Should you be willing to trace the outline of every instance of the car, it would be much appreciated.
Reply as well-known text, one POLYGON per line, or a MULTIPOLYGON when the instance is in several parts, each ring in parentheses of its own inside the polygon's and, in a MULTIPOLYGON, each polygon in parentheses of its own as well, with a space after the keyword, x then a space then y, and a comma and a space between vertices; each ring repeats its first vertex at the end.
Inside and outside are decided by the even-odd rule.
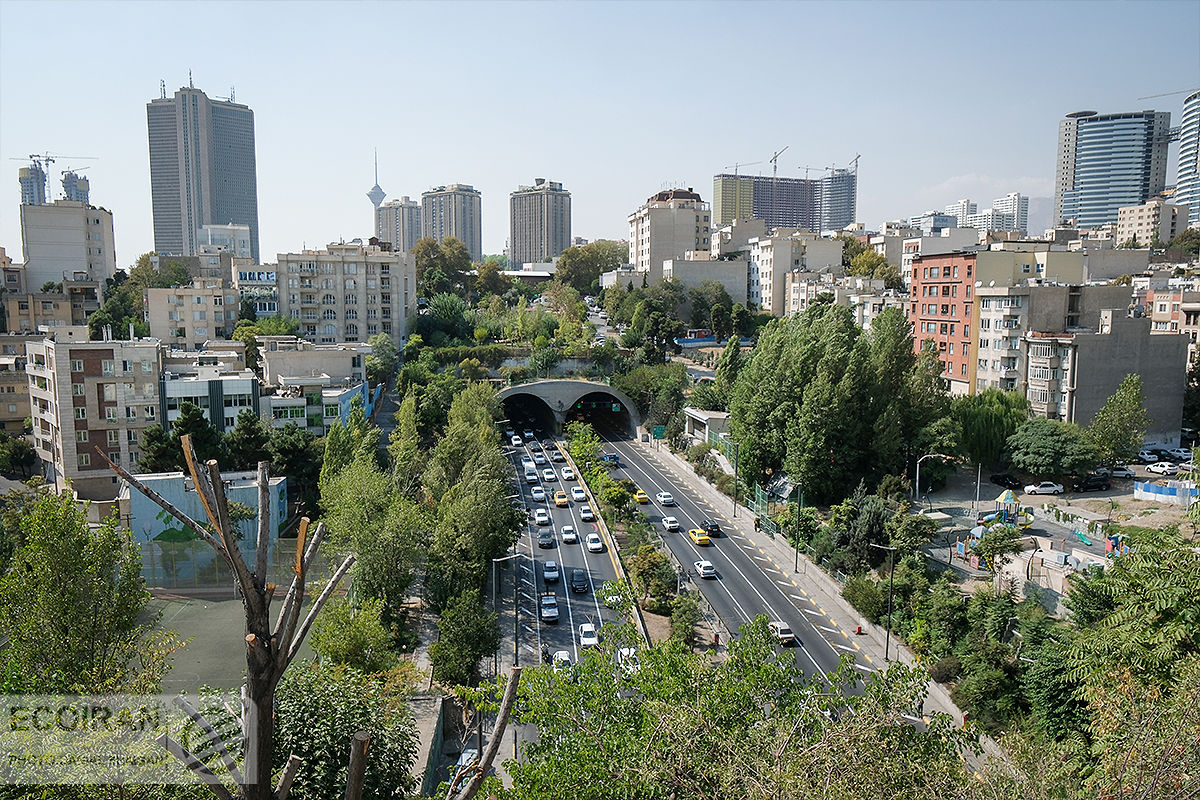
POLYGON ((715 519, 707 518, 702 521, 700 527, 711 536, 717 536, 721 534, 721 529, 719 524, 715 519))
POLYGON ((1113 467, 1099 467, 1095 470, 1096 474, 1113 478, 1134 478, 1135 474, 1134 470, 1127 466, 1118 465, 1113 467))
POLYGON ((1026 485, 1022 491, 1026 494, 1052 494, 1056 495, 1061 494, 1064 490, 1063 485, 1049 481, 1043 481, 1039 483, 1026 485))
POLYGON ((553 498, 554 502, 557 507, 564 507, 568 506, 568 495, 563 491, 560 490, 555 492, 553 498))
POLYGON ((561 476, 563 480, 568 481, 572 481, 576 479, 576 476, 573 469, 569 466, 565 466, 561 468, 561 476))
POLYGON ((698 545, 709 545, 711 541, 707 533, 703 530, 699 528, 693 528, 688 530, 688 535, 693 542, 698 545))
POLYGON ((555 446, 554 441, 548 438, 541 441, 542 446, 547 450, 549 450, 555 446))
POLYGON ((1167 451, 1168 455, 1175 459, 1175 461, 1186 461, 1192 459, 1192 453, 1191 449, 1183 447, 1168 449, 1167 451))
POLYGON ((513 428, 507 428, 504 433, 505 437, 510 439, 517 434, 513 428))
POLYGON ((1190 459, 1180 462, 1176 465, 1179 472, 1192 472, 1196 471, 1194 462, 1190 459))
POLYGON ((1003 472, 990 475, 988 480, 992 483, 1007 489, 1021 489, 1024 485, 1020 479, 1008 472, 1003 472))
POLYGON ((531 451, 536 451, 542 449, 540 443, 535 440, 530 440, 527 445, 531 451))
POLYGON ((551 662, 554 672, 559 672, 570 668, 572 664, 569 651, 565 650, 554 651, 551 662))
POLYGON ((1156 462, 1160 460, 1155 451, 1147 449, 1142 449, 1137 456, 1138 460, 1147 464, 1156 462))
POLYGON ((548 511, 542 507, 535 510, 534 519, 536 525, 546 525, 550 524, 550 517, 548 511))
POLYGON ((523 444, 522 438, 518 435, 514 434, 510 439, 510 444, 514 447, 521 447, 523 444))
POLYGON ((650 502, 649 496, 642 490, 639 489, 634 492, 634 500, 640 504, 646 504, 650 502))
POLYGON ((1166 461, 1160 461, 1151 464, 1146 467, 1146 471, 1156 474, 1169 476, 1177 474, 1178 468, 1174 463, 1166 461))
POLYGON ((531 491, 531 499, 537 502, 544 502, 547 496, 545 490, 540 486, 535 486, 531 491))
POLYGON ((678 531, 680 526, 676 517, 672 516, 667 516, 662 519, 662 525, 665 531, 678 531))
POLYGON ((701 578, 716 578, 716 569, 712 562, 707 560, 695 561, 693 565, 696 571, 696 575, 701 578))
POLYGON ((560 533, 563 543, 578 543, 578 534, 572 525, 566 525, 561 528, 560 533))
POLYGON ((590 533, 586 535, 585 546, 589 552, 602 552, 604 548, 603 541, 598 533, 590 533))
POLYGON ((535 466, 534 462, 532 458, 528 456, 522 456, 521 463, 523 469, 527 470, 532 468, 535 466))
POLYGON ((533 460, 535 465, 539 466, 543 466, 547 464, 546 458, 543 454, 539 452, 535 452, 533 455, 533 460))
POLYGON ((607 607, 614 610, 626 604, 628 600, 627 597, 618 584, 612 583, 608 583, 604 588, 604 592, 601 598, 601 602, 607 607))
POLYGON ((1104 491, 1110 489, 1110 483, 1108 478, 1103 475, 1097 474, 1082 476, 1075 479, 1072 486, 1073 491, 1077 492, 1100 491, 1104 491))
POLYGON ((547 468, 542 471, 542 479, 548 482, 557 480, 557 474, 553 468, 547 468))
POLYGON ((538 547, 544 549, 553 547, 555 543, 554 533, 552 529, 540 530, 538 534, 538 547))
POLYGON ((768 624, 770 632, 782 646, 787 646, 796 644, 796 638, 794 633, 788 625, 780 621, 773 621, 768 624))
POLYGON ((594 513, 589 505, 585 505, 580 508, 580 519, 583 521, 594 521, 595 517, 594 513))
POLYGON ((557 562, 553 561, 546 561, 543 566, 543 578, 546 583, 551 583, 558 582, 560 575, 560 571, 557 562))
POLYGON ((589 583, 587 571, 581 568, 575 568, 571 570, 570 585, 573 592, 579 593, 583 593, 587 591, 589 587, 589 583))
POLYGON ((640 665, 636 649, 631 647, 617 649, 615 656, 616 666, 627 675, 631 675, 639 671, 640 665))
POLYGON ((523 432, 523 436, 525 440, 532 441, 536 439, 534 432, 530 429, 525 429, 523 432))
POLYGON ((571 499, 577 502, 582 502, 586 501, 586 493, 580 486, 574 486, 571 490, 571 499))
POLYGON ((580 647, 594 647, 598 645, 599 640, 596 628, 593 623, 582 623, 579 628, 579 637, 580 647))
POLYGON ((669 492, 664 491, 656 494, 655 500, 661 505, 666 506, 670 506, 676 504, 673 495, 669 492))
POLYGON ((539 617, 543 622, 552 623, 557 623, 559 617, 559 613, 557 597, 552 593, 542 594, 539 603, 539 617))
POLYGON ((557 449, 551 450, 551 461, 557 463, 561 463, 565 461, 565 456, 557 449))

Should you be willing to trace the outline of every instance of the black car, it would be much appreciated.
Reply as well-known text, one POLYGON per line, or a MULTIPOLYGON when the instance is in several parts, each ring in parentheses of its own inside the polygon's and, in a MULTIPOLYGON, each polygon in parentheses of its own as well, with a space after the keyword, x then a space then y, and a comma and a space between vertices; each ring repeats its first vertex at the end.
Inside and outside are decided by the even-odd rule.
POLYGON ((721 529, 719 524, 714 519, 706 518, 701 523, 701 528, 710 536, 719 536, 721 533, 721 529))
POLYGON ((539 532, 538 539, 538 548, 550 548, 554 546, 554 535, 552 531, 548 530, 543 530, 539 532))
POLYGON ((571 570, 570 586, 572 590, 577 593, 585 593, 588 589, 588 577, 586 569, 576 568, 571 570))
POLYGON ((989 479, 992 483, 1008 489, 1020 490, 1024 488, 1025 483, 1015 476, 1008 472, 989 475, 989 479))
POLYGON ((1072 489, 1077 492, 1098 491, 1108 490, 1110 487, 1110 483, 1107 477, 1100 475, 1087 475, 1075 479, 1072 485, 1072 489))

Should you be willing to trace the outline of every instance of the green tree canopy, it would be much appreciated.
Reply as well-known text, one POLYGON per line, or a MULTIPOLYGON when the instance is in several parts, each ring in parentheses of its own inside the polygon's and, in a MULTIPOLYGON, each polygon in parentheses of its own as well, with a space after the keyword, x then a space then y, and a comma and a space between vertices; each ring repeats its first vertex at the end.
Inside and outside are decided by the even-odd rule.
POLYGON ((235 426, 224 437, 228 466, 235 470, 255 470, 259 461, 270 461, 270 450, 271 430, 253 410, 247 408, 240 411, 236 419, 235 426))
POLYGON ((1087 471, 1097 463, 1097 455, 1093 445, 1083 429, 1072 423, 1040 418, 1035 418, 1022 423, 1008 440, 1006 445, 1009 459, 1017 469, 1039 476, 1056 476, 1087 471))
POLYGON ((563 251, 556 265, 555 278, 582 293, 589 293, 596 290, 601 274, 615 269, 626 262, 628 257, 628 248, 623 243, 604 240, 597 240, 586 245, 571 247, 563 251))
POLYGON ((1086 431, 1099 463, 1109 466, 1126 463, 1134 460, 1142 446, 1146 432, 1151 421, 1146 409, 1141 375, 1132 372, 1124 378, 1119 386, 1093 418, 1086 431))
POLYGON ((1022 393, 989 387, 981 392, 956 398, 952 404, 953 415, 960 428, 960 449, 973 463, 992 465, 1000 461, 1008 440, 1029 417, 1029 402, 1022 393))
POLYGON ((483 657, 494 653, 499 643, 499 633, 496 614, 484 612, 482 598, 477 590, 469 590, 456 597, 445 608, 438 622, 439 638, 429 646, 429 655, 432 663, 434 681, 446 687, 473 685, 478 677, 478 666, 483 657))
POLYGON ((371 336, 367 341, 373 351, 368 355, 366 362, 366 371, 369 383, 373 385, 388 384, 396 374, 399 361, 399 354, 397 348, 390 335, 381 333, 371 336))
POLYGON ((395 665, 398 658, 392 650, 393 637, 381 620, 384 604, 378 600, 367 600, 354 607, 345 599, 337 599, 327 604, 315 622, 312 633, 312 647, 325 663, 348 666, 369 674, 383 672, 395 665))

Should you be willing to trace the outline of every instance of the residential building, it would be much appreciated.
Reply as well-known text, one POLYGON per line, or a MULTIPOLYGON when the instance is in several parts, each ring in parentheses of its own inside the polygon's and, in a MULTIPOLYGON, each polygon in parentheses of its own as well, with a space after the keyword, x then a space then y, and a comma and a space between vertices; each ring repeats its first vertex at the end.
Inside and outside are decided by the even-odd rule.
POLYGON ((994 199, 991 208, 978 212, 977 204, 966 199, 945 207, 945 213, 956 218, 955 227, 977 229, 982 232, 1026 232, 1028 225, 1029 198, 1018 193, 1009 193, 1006 197, 994 199))
POLYGON ((563 189, 561 183, 536 177, 533 186, 521 186, 510 195, 510 263, 517 268, 526 263, 538 263, 557 256, 571 245, 571 194, 563 189))
POLYGON ((30 416, 29 382, 25 367, 26 363, 25 342, 34 337, 24 335, 0 335, 0 430, 10 435, 18 436, 24 433, 24 420, 30 416))
POLYGON ((1189 205, 1170 203, 1157 198, 1140 205, 1121 207, 1118 212, 1115 241, 1122 244, 1132 241, 1140 245, 1162 247, 1177 235, 1188 228, 1189 205))
POLYGON ((998 215, 1004 215, 1004 221, 1007 226, 1002 228, 995 228, 991 230, 1001 230, 1014 231, 1028 234, 1029 198, 1019 193, 1009 193, 1004 197, 993 200, 992 211, 998 215))
POLYGON ((884 257, 891 266, 901 269, 903 262, 904 241, 914 237, 919 237, 921 232, 917 229, 891 228, 883 232, 868 235, 866 244, 878 254, 884 257))
MULTIPOLYGON (((7 288, 2 297, 7 332, 33 334, 43 327, 52 328, 68 326, 87 326, 89 317, 99 309, 101 284, 93 280, 66 280, 61 282, 61 287, 49 292, 27 291, 25 287, 25 279, 18 280, 21 289, 7 288)), ((24 270, 15 270, 18 274, 24 270)))
POLYGON ((237 257, 230 251, 221 250, 216 252, 207 252, 194 256, 162 255, 155 253, 150 254, 149 259, 152 266, 157 270, 167 265, 175 264, 182 265, 191 278, 212 279, 220 279, 232 283, 234 273, 239 270, 247 269, 256 265, 254 259, 237 257))
POLYGON ((179 418, 182 405, 187 402, 200 408, 209 422, 222 432, 228 432, 234 428, 238 414, 244 409, 251 409, 256 415, 260 415, 260 381, 253 371, 245 368, 230 370, 219 365, 197 365, 184 371, 164 370, 161 377, 159 417, 168 428, 179 418))
POLYGON ((753 238, 766 236, 766 223, 762 220, 748 217, 735 219, 719 228, 713 229, 711 233, 710 246, 710 253, 715 258, 723 256, 732 256, 746 253, 749 249, 749 241, 753 238))
POLYGON ((68 170, 63 172, 61 178, 64 194, 64 199, 81 203, 85 205, 89 204, 89 196, 90 184, 86 177, 80 176, 76 171, 68 170))
POLYGON ((276 316, 278 312, 278 298, 279 294, 275 264, 259 266, 251 265, 239 268, 234 273, 232 283, 242 299, 250 298, 253 302, 256 318, 276 316))
POLYGON ((102 283, 116 274, 116 261, 112 214, 107 210, 68 200, 57 200, 53 204, 21 205, 20 215, 27 286, 39 287, 48 282, 56 283, 69 279, 96 281, 102 283))
POLYGON ((203 92, 190 85, 179 89, 171 99, 164 94, 146 104, 155 246, 157 253, 176 255, 199 255, 203 226, 213 224, 234 224, 250 228, 250 256, 257 264, 259 253, 254 115, 248 106, 228 100, 211 99, 203 92))
POLYGON ((977 204, 965 198, 955 203, 946 206, 944 210, 946 215, 955 217, 956 221, 955 226, 965 226, 966 218, 971 215, 977 213, 977 204))
POLYGON ((721 284, 729 294, 733 302, 745 305, 748 299, 747 288, 749 261, 745 258, 713 258, 710 253, 690 251, 681 259, 668 259, 663 262, 663 279, 675 279, 686 288, 696 287, 706 281, 714 281, 721 284))
POLYGON ((833 302, 850 308, 858 325, 865 330, 869 329, 875 318, 887 308, 896 308, 907 317, 908 296, 901 292, 885 289, 884 281, 847 275, 837 276, 832 272, 813 273, 794 269, 784 275, 785 293, 785 315, 800 315, 822 295, 832 296, 833 302))
POLYGON ((339 387, 326 373, 307 376, 282 378, 274 394, 262 396, 263 415, 275 427, 284 427, 290 423, 295 423, 317 436, 324 436, 335 422, 346 423, 356 402, 360 404, 369 418, 373 410, 373 398, 366 382, 344 382, 339 387))
POLYGON ((1054 212, 1054 224, 1070 219, 1078 226, 1091 227, 1116 222, 1120 207, 1140 205, 1163 191, 1166 181, 1170 120, 1169 112, 1144 111, 1101 115, 1090 110, 1069 114, 1059 124, 1054 212))
POLYGON ((251 234, 249 226, 229 224, 222 225, 214 224, 206 224, 200 227, 198 239, 198 252, 202 254, 229 253, 234 257, 253 261, 251 245, 251 234))
POLYGON ((245 343, 238 340, 213 341, 202 350, 186 350, 163 347, 161 351, 162 367, 164 371, 179 374, 197 374, 201 367, 217 367, 224 373, 238 372, 246 368, 245 343))
POLYGON ((715 226, 724 226, 736 219, 754 218, 763 220, 768 228, 781 227, 799 228, 817 231, 839 230, 854 222, 856 213, 856 172, 844 169, 833 169, 825 176, 816 179, 755 175, 719 174, 713 177, 713 218, 715 226))
POLYGON ((365 362, 372 349, 364 343, 346 343, 318 345, 299 337, 291 336, 258 336, 260 372, 267 387, 280 387, 286 377, 326 374, 335 382, 351 381, 357 383, 366 380, 365 362))
POLYGON ((919 215, 911 217, 902 223, 903 227, 915 229, 928 238, 942 235, 945 230, 958 228, 958 219, 952 215, 931 210, 919 215))
POLYGON ((393 251, 407 253, 411 251, 422 234, 421 204, 403 195, 399 200, 388 201, 376 208, 376 236, 382 242, 390 242, 393 251))
POLYGON ((900 269, 902 278, 906 286, 910 285, 913 261, 920 256, 954 252, 969 247, 977 245, 979 241, 979 232, 972 228, 952 228, 944 228, 938 235, 916 235, 902 240, 900 251, 900 269))
POLYGON ((1090 327, 1065 331, 1030 331, 1024 338, 1029 352, 1028 396, 1033 414, 1087 426, 1128 374, 1139 374, 1145 388, 1145 405, 1150 421, 1145 441, 1174 445, 1179 443, 1186 378, 1188 337, 1182 334, 1152 334, 1149 319, 1130 317, 1119 309, 1102 309, 1095 320, 1083 320, 1090 327))
POLYGON ((836 239, 820 239, 812 232, 793 229, 776 229, 771 236, 757 237, 750 241, 748 285, 748 301, 750 306, 777 316, 784 316, 786 309, 787 288, 785 275, 795 270, 805 273, 827 271, 841 275, 843 242, 836 239))
POLYGON ((159 383, 161 368, 159 341, 151 339, 88 341, 88 329, 82 326, 57 328, 43 339, 26 341, 27 373, 35 449, 45 465, 45 478, 58 492, 69 487, 82 500, 112 500, 118 493, 117 479, 100 455, 129 468, 137 462, 142 431, 160 421, 159 383))
POLYGON ((654 283, 662 277, 663 262, 668 259, 681 259, 687 251, 705 251, 710 249, 711 237, 711 209, 692 188, 663 190, 652 196, 627 219, 630 227, 629 250, 629 261, 638 272, 649 273, 649 282, 654 283))
POLYGON ((21 167, 18 174, 21 191, 21 205, 42 205, 46 203, 46 184, 47 176, 40 159, 32 158, 30 167, 21 167))
POLYGON ((349 243, 328 245, 325 250, 278 254, 276 270, 280 287, 278 302, 280 315, 301 319, 300 335, 318 344, 365 341, 379 332, 390 336, 399 347, 408 336, 408 320, 416 314, 416 288, 415 259, 411 254, 387 251, 376 245, 364 245, 356 239, 349 243))
POLYGON ((1200 90, 1187 96, 1184 101, 1181 120, 1179 158, 1174 194, 1171 201, 1189 206, 1188 227, 1200 227, 1200 90))
POLYGON ((240 295, 222 279, 195 279, 191 285, 168 288, 147 288, 143 295, 144 316, 152 337, 162 341, 172 347, 198 351, 209 339, 230 339, 236 327, 240 308, 240 295))
POLYGON ((421 214, 422 236, 432 238, 439 242, 448 237, 454 237, 463 242, 471 256, 472 261, 482 261, 481 193, 472 186, 458 183, 431 189, 423 193, 421 199, 421 214))

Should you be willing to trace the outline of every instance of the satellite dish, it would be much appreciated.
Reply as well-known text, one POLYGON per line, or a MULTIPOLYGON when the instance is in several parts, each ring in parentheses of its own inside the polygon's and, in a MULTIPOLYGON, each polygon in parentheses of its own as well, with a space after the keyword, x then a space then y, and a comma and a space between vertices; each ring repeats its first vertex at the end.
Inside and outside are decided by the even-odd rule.
POLYGON ((982 286, 982 282, 980 281, 976 281, 975 283, 975 287, 978 288, 982 286))
POLYGON ((989 287, 994 287, 995 285, 995 281, 993 280, 991 281, 989 281, 989 287))

